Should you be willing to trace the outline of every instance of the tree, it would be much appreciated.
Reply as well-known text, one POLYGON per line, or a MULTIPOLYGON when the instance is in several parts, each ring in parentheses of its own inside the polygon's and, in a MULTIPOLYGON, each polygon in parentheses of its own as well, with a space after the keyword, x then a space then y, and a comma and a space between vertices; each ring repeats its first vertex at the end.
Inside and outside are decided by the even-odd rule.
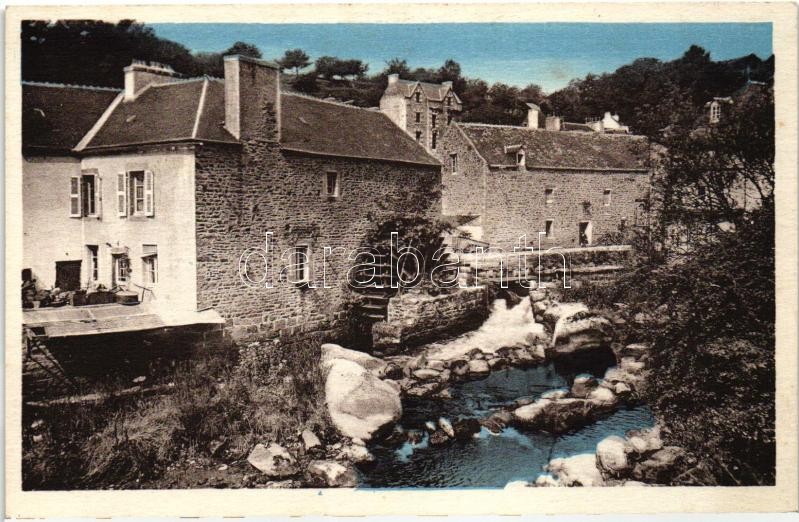
POLYGON ((461 78, 461 68, 460 64, 452 59, 447 59, 443 65, 438 69, 438 76, 439 82, 450 81, 454 83, 461 78))
POLYGON ((336 77, 342 78, 351 77, 362 77, 368 71, 368 64, 364 64, 361 60, 352 59, 344 60, 330 56, 322 56, 316 60, 315 65, 316 74, 321 76, 328 80, 332 80, 336 77))
POLYGON ((311 63, 308 55, 301 49, 292 49, 290 50, 286 50, 283 57, 278 62, 278 63, 282 69, 293 69, 295 73, 295 79, 299 77, 299 70, 305 68, 311 63))
POLYGON ((221 54, 224 56, 233 55, 238 55, 261 59, 262 55, 258 47, 253 44, 238 41, 221 54))
POLYGON ((387 61, 383 74, 387 75, 394 74, 398 74, 400 78, 409 78, 411 74, 411 71, 406 60, 396 57, 387 61))

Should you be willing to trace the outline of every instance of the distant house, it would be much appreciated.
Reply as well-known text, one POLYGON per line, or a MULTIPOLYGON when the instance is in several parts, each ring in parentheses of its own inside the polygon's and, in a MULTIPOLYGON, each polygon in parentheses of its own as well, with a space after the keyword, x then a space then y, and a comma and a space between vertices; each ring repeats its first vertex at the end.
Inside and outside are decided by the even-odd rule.
POLYGON ((549 131, 528 123, 538 121, 538 107, 530 107, 527 126, 511 126, 470 123, 455 123, 446 129, 436 152, 444 167, 442 177, 443 188, 442 205, 444 215, 457 217, 464 231, 494 247, 511 249, 524 234, 529 245, 537 246, 540 232, 542 246, 578 247, 595 244, 609 234, 622 231, 627 227, 644 225, 650 184, 649 147, 646 138, 620 133, 597 132, 591 129, 565 130, 560 121, 547 118, 549 131))
MULTIPOLYGON (((134 291, 157 309, 166 311, 216 309, 235 335, 296 334, 334 329, 342 313, 346 270, 352 263, 337 251, 322 264, 323 247, 357 248, 374 222, 391 209, 392 197, 440 179, 440 163, 380 112, 281 92, 278 66, 243 56, 225 57, 225 78, 181 78, 166 65, 135 63, 125 69, 125 90, 117 90, 33 83, 23 83, 23 204, 24 238, 23 264, 42 287, 69 289, 123 288, 134 291), (268 253, 253 255, 246 283, 239 268, 246 249, 265 248, 266 232, 273 233, 268 253), (263 272, 265 258, 268 262, 268 279, 263 272), (319 288, 325 279, 332 288, 319 288)), ((439 211, 438 201, 431 201, 431 211, 439 211)))
POLYGON ((390 74, 388 78, 388 84, 380 101, 380 110, 411 137, 431 152, 437 149, 440 137, 449 124, 462 112, 462 103, 452 88, 452 82, 445 82, 438 84, 400 79, 397 74, 390 74))

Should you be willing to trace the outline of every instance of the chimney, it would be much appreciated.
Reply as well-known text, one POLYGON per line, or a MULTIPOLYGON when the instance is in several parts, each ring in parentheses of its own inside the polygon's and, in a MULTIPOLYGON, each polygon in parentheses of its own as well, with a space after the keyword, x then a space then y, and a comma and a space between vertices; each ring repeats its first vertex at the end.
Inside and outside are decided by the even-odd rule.
POLYGON ((153 84, 160 84, 172 82, 180 76, 169 66, 153 62, 148 62, 137 60, 133 60, 132 64, 124 68, 124 80, 125 86, 124 97, 124 101, 131 101, 147 86, 153 84))
POLYGON ((389 74, 388 77, 388 84, 391 85, 397 83, 399 79, 399 74, 395 74, 397 73, 393 74, 389 74))
POLYGON ((528 110, 527 121, 527 127, 531 129, 539 129, 539 120, 540 108, 535 104, 527 103, 528 110))
POLYGON ((269 120, 263 109, 273 110, 274 128, 267 131, 275 133, 268 136, 261 134, 259 138, 279 139, 280 123, 280 82, 279 67, 275 64, 246 56, 233 55, 224 57, 224 71, 225 127, 236 139, 246 139, 264 131, 263 123, 269 120))
POLYGON ((547 116, 545 122, 545 126, 546 130, 555 131, 561 131, 561 117, 552 115, 554 116, 547 116))

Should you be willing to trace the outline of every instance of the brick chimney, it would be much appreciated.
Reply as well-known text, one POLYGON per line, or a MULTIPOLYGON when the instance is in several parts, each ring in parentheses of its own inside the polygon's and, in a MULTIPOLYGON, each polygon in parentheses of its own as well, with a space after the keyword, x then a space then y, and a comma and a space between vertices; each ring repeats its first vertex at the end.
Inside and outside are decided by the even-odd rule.
MULTIPOLYGON (((236 139, 246 139, 264 131, 263 125, 267 117, 264 113, 264 109, 271 108, 274 120, 274 135, 269 137, 279 140, 280 120, 280 79, 279 68, 276 64, 245 56, 233 55, 224 57, 225 103, 225 127, 236 139)), ((260 138, 266 137, 260 134, 260 138)))
POLYGON ((561 117, 552 115, 554 116, 547 116, 545 122, 545 126, 546 130, 555 131, 561 131, 561 117))
POLYGON ((540 107, 535 104, 531 103, 527 103, 528 110, 527 121, 526 123, 528 128, 533 129, 539 129, 539 121, 540 107))
POLYGON ((131 65, 124 68, 124 80, 125 84, 124 101, 132 101, 146 86, 153 84, 160 84, 172 82, 180 76, 169 66, 153 62, 149 62, 134 60, 131 65))
POLYGON ((395 74, 397 73, 393 74, 389 74, 388 77, 388 85, 391 85, 397 83, 399 79, 399 74, 395 74))

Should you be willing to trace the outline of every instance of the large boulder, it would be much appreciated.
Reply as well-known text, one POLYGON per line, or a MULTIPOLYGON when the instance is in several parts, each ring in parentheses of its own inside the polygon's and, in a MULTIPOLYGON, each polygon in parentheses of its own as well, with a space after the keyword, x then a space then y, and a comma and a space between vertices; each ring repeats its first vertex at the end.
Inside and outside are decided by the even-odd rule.
POLYGON ((363 352, 347 349, 336 344, 330 343, 326 343, 321 346, 321 362, 322 368, 327 370, 335 359, 342 359, 356 363, 371 372, 378 376, 382 376, 386 369, 387 363, 383 360, 369 355, 363 352))
POLYGON ((481 426, 479 421, 474 418, 468 418, 455 421, 453 424, 454 437, 459 440, 470 440, 476 433, 480 432, 481 426))
POLYGON ((298 472, 295 458, 283 447, 275 443, 270 443, 265 446, 259 443, 252 450, 247 459, 250 464, 264 474, 271 478, 282 478, 294 475, 298 472))
POLYGON ((572 316, 581 312, 587 312, 588 308, 585 304, 577 302, 571 303, 555 303, 548 307, 542 314, 545 325, 551 330, 555 327, 556 323, 562 318, 572 316))
POLYGON ((325 387, 325 399, 333 424, 342 435, 367 441, 383 430, 388 429, 401 417, 402 409, 398 388, 385 382, 356 362, 336 357, 330 361, 325 387))
POLYGON ((594 412, 596 407, 591 401, 575 398, 565 398, 550 401, 545 407, 543 413, 540 417, 540 427, 548 432, 557 434, 565 432, 588 424, 594 420, 594 412))
POLYGON ((478 375, 482 375, 490 373, 490 367, 487 361, 479 359, 474 359, 469 362, 469 370, 471 374, 478 375))
POLYGON ((583 311, 572 314, 562 316, 556 321, 550 345, 550 353, 555 357, 567 355, 608 346, 612 338, 610 334, 612 326, 609 320, 605 317, 593 314, 587 311, 583 311))
POLYGON ((603 474, 609 477, 617 478, 621 478, 627 475, 631 469, 631 466, 628 457, 628 445, 624 438, 617 436, 611 436, 604 439, 597 445, 596 462, 598 467, 603 474))
POLYGON ((571 390, 571 396, 579 398, 586 398, 598 385, 597 379, 590 375, 582 374, 575 377, 571 390))
POLYGON ((547 468, 554 477, 558 485, 565 486, 603 486, 605 483, 596 464, 596 456, 593 454, 581 454, 570 457, 553 459, 548 465, 547 468))
POLYGON ((357 475, 354 469, 350 466, 346 466, 334 461, 329 461, 315 460, 310 463, 308 469, 312 484, 319 486, 350 488, 357 486, 357 475))

